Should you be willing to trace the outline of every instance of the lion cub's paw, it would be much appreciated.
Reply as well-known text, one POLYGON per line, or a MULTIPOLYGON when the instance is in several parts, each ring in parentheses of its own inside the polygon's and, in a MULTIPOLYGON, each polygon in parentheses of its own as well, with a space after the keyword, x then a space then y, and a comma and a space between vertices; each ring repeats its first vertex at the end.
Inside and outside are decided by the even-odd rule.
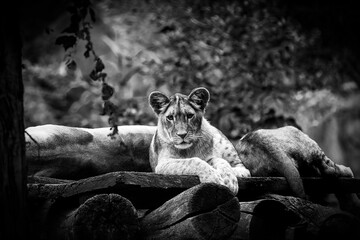
POLYGON ((225 186, 229 188, 233 193, 235 196, 238 192, 238 181, 236 176, 232 173, 230 174, 228 174, 224 179, 225 186))
POLYGON ((238 178, 245 177, 251 177, 251 175, 250 171, 246 168, 244 167, 246 166, 236 166, 238 167, 234 167, 232 168, 234 173, 235 173, 236 177, 240 177, 238 178))
POLYGON ((350 167, 348 167, 341 165, 337 165, 338 169, 338 173, 341 177, 345 177, 354 178, 354 175, 350 167))
POLYGON ((214 158, 208 161, 208 163, 215 169, 217 173, 219 173, 224 183, 223 185, 227 187, 236 195, 238 191, 238 182, 237 177, 234 170, 227 161, 221 158, 214 158))
POLYGON ((199 174, 200 182, 204 183, 206 182, 210 182, 222 185, 230 189, 231 192, 235 195, 237 194, 238 190, 238 184, 237 179, 234 174, 227 176, 229 177, 223 177, 218 173, 216 171, 216 173, 209 176, 210 175, 199 174))
POLYGON ((205 173, 201 173, 198 175, 200 180, 200 182, 204 183, 209 182, 216 183, 221 185, 225 185, 225 181, 224 180, 219 173, 215 172, 210 175, 205 173))
POLYGON ((337 164, 325 156, 324 160, 322 161, 319 169, 322 174, 322 175, 338 177, 347 177, 352 178, 355 176, 350 168, 343 165, 337 164))

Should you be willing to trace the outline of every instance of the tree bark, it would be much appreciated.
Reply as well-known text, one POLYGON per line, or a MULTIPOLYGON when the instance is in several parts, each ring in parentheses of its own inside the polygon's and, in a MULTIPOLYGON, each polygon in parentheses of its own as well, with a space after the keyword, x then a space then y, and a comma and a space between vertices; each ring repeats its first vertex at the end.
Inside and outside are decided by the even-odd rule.
POLYGON ((0 114, 0 206, 1 210, 0 219, 0 239, 25 239, 26 233, 26 175, 25 148, 24 132, 23 113, 23 88, 21 68, 21 39, 19 31, 18 20, 16 12, 19 7, 19 1, 9 1, 6 8, 0 15, 0 114))

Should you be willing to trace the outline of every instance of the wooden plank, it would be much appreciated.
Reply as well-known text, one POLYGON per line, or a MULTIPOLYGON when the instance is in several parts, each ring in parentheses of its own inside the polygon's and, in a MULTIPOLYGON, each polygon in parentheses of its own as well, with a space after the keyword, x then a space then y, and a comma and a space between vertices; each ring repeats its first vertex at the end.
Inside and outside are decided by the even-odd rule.
MULTIPOLYGON (((116 184, 121 184, 137 186, 144 188, 150 187, 153 188, 188 188, 200 183, 198 176, 182 175, 165 175, 148 172, 135 172, 119 171, 80 180, 76 181, 43 177, 29 177, 27 181, 31 184, 67 184, 77 182, 73 185, 82 185, 90 182, 99 180, 110 179, 116 182, 116 184)), ((307 178, 302 178, 304 186, 309 193, 313 192, 330 193, 338 192, 353 193, 360 193, 360 178, 342 178, 334 179, 315 177, 305 177, 307 178)), ((289 188, 286 179, 282 177, 251 177, 249 178, 239 178, 239 191, 248 191, 253 190, 263 192, 276 192, 289 191, 289 188)))
MULTIPOLYGON (((39 178, 40 183, 34 183, 28 184, 29 194, 30 197, 37 196, 43 198, 65 197, 69 197, 80 194, 101 189, 109 189, 125 187, 151 188, 172 189, 187 189, 200 183, 200 182, 197 176, 188 176, 184 175, 180 176, 174 175, 164 175, 152 173, 138 172, 114 172, 105 174, 76 181, 72 181, 64 183, 63 180, 55 180, 51 178, 45 178, 43 177, 39 178), (49 182, 49 185, 44 183, 49 182)), ((32 177, 33 181, 37 182, 35 177, 32 177)))
MULTIPOLYGON (((315 177, 307 177, 302 179, 306 193, 310 194, 313 193, 360 193, 360 178, 341 178, 335 179, 315 177)), ((246 193, 254 193, 258 194, 271 193, 289 193, 290 189, 287 182, 285 178, 281 177, 252 177, 250 178, 243 178, 239 179, 239 194, 246 193)))
MULTIPOLYGON (((63 180, 59 180, 59 184, 55 184, 56 180, 52 179, 48 179, 49 184, 44 184, 47 182, 46 178, 41 178, 38 183, 34 183, 28 184, 28 194, 30 198, 37 198, 52 199, 60 197, 64 198, 87 194, 95 194, 114 192, 130 198, 136 198, 135 201, 140 201, 144 200, 148 201, 153 198, 168 199, 187 189, 192 187, 200 183, 199 178, 195 176, 164 175, 147 172, 114 172, 71 182, 63 182, 63 180)), ((281 177, 252 177, 250 178, 243 178, 239 179, 239 191, 238 198, 243 199, 247 197, 269 193, 279 194, 288 193, 290 192, 286 179, 281 177)), ((339 193, 355 193, 360 192, 360 179, 341 178, 337 179, 313 178, 303 178, 304 187, 307 193, 328 193, 332 192, 339 193)), ((35 176, 31 181, 37 182, 35 176)))
MULTIPOLYGON (((136 172, 114 172, 67 183, 63 183, 61 179, 58 184, 54 184, 54 179, 47 179, 42 177, 40 180, 41 183, 34 183, 28 184, 28 197, 31 199, 46 199, 69 198, 87 198, 97 194, 106 193, 117 193, 127 198, 133 203, 136 208, 153 208, 157 207, 167 200, 175 196, 185 190, 199 184, 200 183, 198 177, 194 176, 179 176, 161 175, 152 173, 136 172), (44 184, 47 180, 51 184, 44 184)), ((36 177, 32 177, 32 182, 37 182, 36 177)))

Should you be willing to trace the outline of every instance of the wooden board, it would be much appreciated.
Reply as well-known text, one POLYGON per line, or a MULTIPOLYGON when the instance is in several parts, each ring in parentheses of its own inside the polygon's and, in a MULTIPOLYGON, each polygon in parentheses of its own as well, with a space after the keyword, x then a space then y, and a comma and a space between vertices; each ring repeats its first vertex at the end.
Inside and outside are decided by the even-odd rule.
MULTIPOLYGON (((147 172, 130 172, 120 171, 97 176, 75 181, 42 177, 29 177, 29 191, 39 191, 47 184, 53 184, 52 188, 58 188, 60 192, 43 192, 45 198, 49 197, 72 195, 86 191, 88 184, 93 185, 93 187, 99 187, 104 188, 123 185, 136 186, 143 188, 164 188, 162 189, 179 188, 186 189, 200 183, 198 176, 178 175, 165 175, 147 172)), ((328 179, 315 177, 313 178, 302 178, 305 188, 308 193, 314 192, 329 193, 339 192, 350 193, 360 192, 360 179, 356 178, 350 178, 328 179)), ((274 193, 283 192, 288 192, 289 188, 286 179, 282 177, 252 177, 248 178, 239 178, 239 191, 249 191, 265 193, 268 192, 274 193)))

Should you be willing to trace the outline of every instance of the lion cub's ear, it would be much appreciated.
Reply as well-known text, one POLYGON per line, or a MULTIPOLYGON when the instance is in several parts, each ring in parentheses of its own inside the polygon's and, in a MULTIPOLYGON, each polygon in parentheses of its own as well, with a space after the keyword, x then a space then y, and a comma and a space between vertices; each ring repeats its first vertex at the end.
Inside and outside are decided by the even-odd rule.
POLYGON ((153 110, 157 115, 161 113, 169 102, 170 102, 169 98, 164 94, 158 91, 153 91, 149 96, 149 103, 153 110))
POLYGON ((202 87, 192 90, 188 97, 189 101, 190 101, 196 105, 197 107, 203 111, 204 111, 210 98, 210 94, 208 90, 205 88, 202 87))

